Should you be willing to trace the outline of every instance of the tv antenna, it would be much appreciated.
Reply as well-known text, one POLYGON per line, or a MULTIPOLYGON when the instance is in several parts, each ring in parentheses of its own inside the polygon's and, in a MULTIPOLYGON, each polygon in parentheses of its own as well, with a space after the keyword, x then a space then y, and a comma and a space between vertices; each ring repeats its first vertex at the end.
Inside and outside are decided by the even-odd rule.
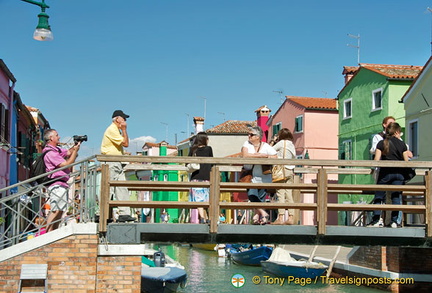
POLYGON ((223 120, 225 123, 225 113, 223 112, 219 112, 217 113, 223 115, 223 120))
MULTIPOLYGON (((430 41, 431 49, 431 57, 432 55, 432 16, 431 19, 431 43, 430 41)), ((431 13, 431 17, 432 15, 432 9, 429 7, 427 7, 427 11, 431 13)))
POLYGON ((357 46, 355 46, 351 44, 347 44, 347 46, 355 48, 357 48, 357 58, 358 56, 357 61, 359 65, 360 63, 360 34, 356 35, 348 34, 347 33, 348 37, 357 39, 357 46))
POLYGON ((280 98, 280 102, 282 105, 284 101, 283 94, 283 90, 281 89, 282 90, 274 91, 272 92, 277 93, 278 93, 280 98))

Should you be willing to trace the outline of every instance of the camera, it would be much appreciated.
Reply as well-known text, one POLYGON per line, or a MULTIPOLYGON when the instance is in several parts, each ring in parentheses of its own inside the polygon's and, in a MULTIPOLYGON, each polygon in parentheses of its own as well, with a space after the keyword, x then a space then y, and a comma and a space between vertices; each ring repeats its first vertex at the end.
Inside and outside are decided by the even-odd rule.
POLYGON ((74 135, 73 138, 75 144, 77 144, 79 142, 87 141, 87 135, 74 135))

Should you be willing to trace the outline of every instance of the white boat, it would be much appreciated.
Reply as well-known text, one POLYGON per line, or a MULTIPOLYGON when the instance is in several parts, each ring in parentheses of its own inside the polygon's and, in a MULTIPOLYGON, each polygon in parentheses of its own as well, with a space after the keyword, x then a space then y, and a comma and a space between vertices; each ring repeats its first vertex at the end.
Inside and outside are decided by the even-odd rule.
POLYGON ((279 247, 274 249, 272 254, 269 259, 265 261, 261 261, 261 265, 263 270, 276 276, 281 277, 289 277, 291 276, 295 278, 314 278, 323 274, 328 268, 328 266, 323 264, 307 260, 297 260, 291 257, 289 252, 279 247))

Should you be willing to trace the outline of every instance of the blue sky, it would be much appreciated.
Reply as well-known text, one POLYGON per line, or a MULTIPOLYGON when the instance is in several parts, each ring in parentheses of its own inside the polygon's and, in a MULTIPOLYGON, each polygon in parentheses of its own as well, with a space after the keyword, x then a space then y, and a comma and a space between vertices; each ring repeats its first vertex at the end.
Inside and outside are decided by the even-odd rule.
POLYGON ((15 90, 20 93, 24 103, 40 109, 53 127, 65 138, 77 134, 90 136, 80 152, 84 156, 98 153, 103 132, 110 123, 112 112, 117 108, 132 116, 128 120, 128 130, 131 141, 129 151, 133 152, 146 141, 157 142, 167 139, 170 144, 186 139, 186 130, 193 131, 192 116, 206 116, 205 129, 230 120, 255 120, 255 109, 265 104, 275 112, 280 104, 280 96, 276 91, 283 91, 284 95, 335 98, 343 86, 342 67, 357 65, 357 49, 346 45, 357 45, 357 40, 346 35, 360 35, 360 63, 424 65, 431 53, 431 14, 426 7, 432 7, 432 1, 420 0, 337 0, 333 1, 247 0, 45 0, 50 7, 47 11, 54 36, 54 42, 39 42, 32 39, 40 7, 17 0, 0 0, 0 25, 3 29, 0 45, 0 56, 17 79, 15 90))

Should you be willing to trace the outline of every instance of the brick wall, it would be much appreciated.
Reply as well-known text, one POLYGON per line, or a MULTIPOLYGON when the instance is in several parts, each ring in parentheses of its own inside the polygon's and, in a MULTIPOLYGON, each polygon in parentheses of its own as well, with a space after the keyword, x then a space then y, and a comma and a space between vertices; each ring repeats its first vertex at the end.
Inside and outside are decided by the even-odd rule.
POLYGON ((17 256, 1 263, 0 278, 0 284, 1 292, 10 293, 17 293, 20 276, 21 264, 48 263, 48 288, 49 292, 71 292, 75 293, 100 292, 121 292, 140 293, 140 288, 141 256, 110 256, 98 257, 98 235, 73 235, 50 244, 17 256))
POLYGON ((97 262, 98 277, 97 284, 97 288, 96 292, 120 292, 125 293, 140 292, 141 278, 141 256, 99 256, 97 262))
POLYGON ((393 247, 389 246, 384 248, 380 246, 362 246, 355 252, 349 260, 350 264, 381 270, 381 269, 400 273, 406 273, 429 274, 432 272, 432 248, 402 247, 393 247))
POLYGON ((349 263, 355 265, 371 268, 381 270, 382 266, 381 259, 381 253, 382 251, 381 246, 362 246, 358 248, 358 249, 351 257, 349 260, 349 263))
POLYGON ((387 254, 388 270, 396 272, 406 273, 431 274, 432 270, 432 249, 430 248, 401 247, 387 247, 387 254))

